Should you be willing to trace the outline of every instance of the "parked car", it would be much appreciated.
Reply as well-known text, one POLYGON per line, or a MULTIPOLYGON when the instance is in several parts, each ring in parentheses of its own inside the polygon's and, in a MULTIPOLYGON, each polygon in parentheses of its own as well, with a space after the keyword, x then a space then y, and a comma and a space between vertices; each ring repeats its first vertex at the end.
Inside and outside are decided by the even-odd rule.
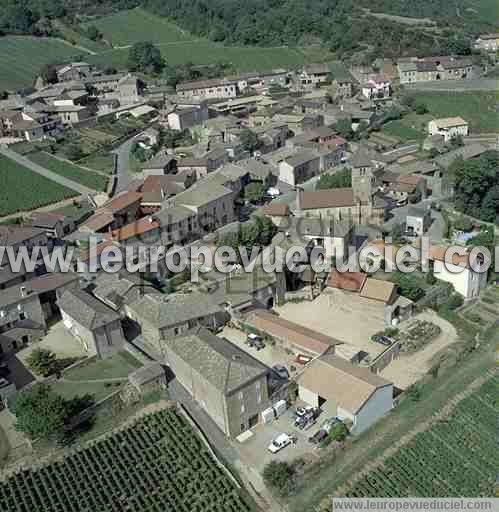
POLYGON ((285 366, 279 365, 273 365, 272 369, 280 378, 285 380, 289 380, 290 376, 289 372, 288 371, 285 366))
POLYGON ((381 344, 385 346, 391 346, 392 344, 392 340, 389 340, 391 339, 387 337, 382 335, 374 335, 372 338, 373 341, 377 343, 381 344))
POLYGON ((295 358, 294 362, 304 365, 308 363, 314 359, 310 356, 307 356, 302 354, 298 354, 295 358))
POLYGON ((321 428, 312 436, 308 438, 308 441, 313 444, 318 444, 322 441, 328 436, 328 432, 321 428))
POLYGON ((296 417, 295 420, 294 425, 301 430, 308 428, 315 423, 320 412, 319 410, 312 407, 307 409, 305 413, 296 417))
POLYGON ((247 335, 246 343, 248 346, 256 348, 258 350, 265 348, 265 344, 263 341, 262 337, 256 334, 252 333, 251 333, 247 335))
POLYGON ((306 406, 304 407, 297 407, 295 411, 295 417, 300 417, 305 415, 311 411, 315 410, 313 406, 306 406))
POLYGON ((268 449, 270 452, 275 454, 290 444, 291 444, 292 440, 291 436, 285 433, 281 433, 283 434, 280 434, 269 444, 268 449))

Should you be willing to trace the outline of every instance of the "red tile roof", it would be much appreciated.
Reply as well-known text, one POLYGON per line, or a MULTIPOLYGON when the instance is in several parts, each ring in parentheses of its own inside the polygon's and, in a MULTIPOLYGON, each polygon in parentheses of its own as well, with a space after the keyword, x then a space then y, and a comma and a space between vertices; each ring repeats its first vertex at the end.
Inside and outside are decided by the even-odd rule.
POLYGON ((160 228, 160 223, 150 217, 145 217, 137 221, 126 225, 118 229, 114 230, 105 237, 108 240, 124 241, 128 239, 140 236, 152 230, 160 228))
POLYGON ((310 209, 331 208, 352 206, 355 204, 354 199, 353 188, 337 188, 335 189, 320 190, 307 192, 307 191, 302 192, 301 201, 301 209, 310 209))
POLYGON ((358 292, 361 290, 368 276, 360 272, 343 272, 341 273, 334 269, 330 274, 328 280, 328 286, 332 288, 342 289, 344 290, 358 292))

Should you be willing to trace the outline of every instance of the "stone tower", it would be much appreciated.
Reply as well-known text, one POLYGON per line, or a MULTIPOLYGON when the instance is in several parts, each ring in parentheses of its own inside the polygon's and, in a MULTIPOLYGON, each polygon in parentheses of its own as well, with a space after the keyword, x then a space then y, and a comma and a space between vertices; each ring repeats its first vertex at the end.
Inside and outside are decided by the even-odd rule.
POLYGON ((366 150, 360 149, 352 158, 350 162, 352 169, 352 186, 355 200, 362 205, 372 205, 373 197, 376 190, 375 187, 374 165, 366 150))

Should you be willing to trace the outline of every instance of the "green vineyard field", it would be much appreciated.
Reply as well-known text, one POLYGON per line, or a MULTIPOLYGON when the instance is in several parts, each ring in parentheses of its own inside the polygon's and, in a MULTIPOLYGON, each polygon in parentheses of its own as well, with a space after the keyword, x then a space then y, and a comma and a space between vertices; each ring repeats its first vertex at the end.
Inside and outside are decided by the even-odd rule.
POLYGON ((175 409, 171 408, 142 417, 132 426, 82 448, 77 449, 63 459, 35 469, 23 470, 0 484, 0 511, 5 512, 127 512, 157 512, 161 511, 190 512, 250 512, 252 508, 232 481, 217 463, 186 421, 175 409))
POLYGON ((435 423, 430 429, 419 434, 411 441, 386 460, 382 466, 370 472, 347 493, 347 497, 490 497, 496 476, 499 451, 496 439, 499 377, 495 376, 486 382, 476 391, 457 405, 450 417, 435 423))

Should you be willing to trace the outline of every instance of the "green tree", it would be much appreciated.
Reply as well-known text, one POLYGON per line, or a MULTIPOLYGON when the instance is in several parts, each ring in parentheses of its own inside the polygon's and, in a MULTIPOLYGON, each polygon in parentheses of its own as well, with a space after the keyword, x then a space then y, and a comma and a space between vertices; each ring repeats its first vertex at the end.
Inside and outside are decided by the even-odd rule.
POLYGON ((333 174, 322 174, 316 184, 316 190, 338 188, 350 188, 352 185, 352 173, 350 168, 345 168, 338 171, 333 174))
POLYGON ((415 110, 416 114, 421 115, 428 113, 428 108, 426 104, 422 102, 418 102, 415 106, 415 110))
POLYGON ((248 128, 244 128, 241 132, 239 137, 244 150, 248 151, 252 153, 261 147, 262 143, 258 138, 257 134, 248 128))
POLYGON ((294 476, 295 472, 293 466, 287 462, 272 461, 265 465, 262 475, 264 482, 280 496, 286 496, 290 494, 294 486, 294 476))
POLYGON ((453 221, 453 226, 455 230, 468 232, 472 230, 473 226, 473 222, 467 217, 463 215, 461 215, 453 221))
POLYGON ((247 185, 244 190, 244 198, 251 202, 257 203, 262 200, 265 193, 265 188, 263 184, 259 182, 252 182, 247 185))
POLYGON ((93 41, 97 41, 97 40, 102 38, 102 33, 94 26, 96 25, 91 25, 87 27, 86 33, 88 38, 93 41))
POLYGON ((49 350, 44 349, 40 348, 35 348, 28 357, 27 360, 28 366, 36 373, 45 377, 49 376, 50 374, 54 372, 56 364, 56 355, 49 350))
POLYGON ((338 133, 342 137, 348 140, 354 139, 355 133, 352 128, 352 124, 351 120, 347 119, 341 119, 335 123, 333 127, 338 133))
POLYGON ((128 62, 127 66, 130 71, 156 74, 161 72, 165 65, 165 61, 162 56, 159 49, 150 42, 137 42, 129 49, 128 62))
POLYGON ((497 173, 499 152, 495 151, 488 151, 480 156, 479 160, 471 160, 465 161, 461 159, 457 159, 448 169, 448 173, 452 176, 454 188, 454 202, 456 209, 469 215, 475 217, 488 221, 494 221, 494 210, 498 211, 497 208, 498 204, 497 187, 499 187, 499 173, 497 173), (484 214, 486 218, 481 217, 484 214))
POLYGON ((410 273, 406 274, 401 272, 396 272, 394 275, 394 282, 398 285, 399 289, 401 295, 411 300, 416 301, 420 299, 425 295, 424 288, 424 283, 422 279, 417 275, 410 273))
POLYGON ((76 161, 81 159, 84 155, 84 153, 81 147, 76 143, 70 143, 64 150, 64 154, 66 158, 72 161, 76 161))
POLYGON ((340 422, 333 426, 331 430, 330 434, 329 434, 332 440, 338 441, 340 442, 344 441, 348 434, 348 430, 344 423, 340 422))
POLYGON ((21 391, 9 407, 16 417, 16 422, 15 426, 18 431, 22 432, 32 439, 42 438, 47 439, 63 435, 65 422, 67 415, 67 409, 65 400, 60 396, 53 392, 49 385, 42 384, 38 384, 28 389, 21 391))
POLYGON ((56 66, 53 64, 47 64, 42 67, 40 71, 40 75, 45 82, 50 84, 57 83, 58 81, 56 66))

